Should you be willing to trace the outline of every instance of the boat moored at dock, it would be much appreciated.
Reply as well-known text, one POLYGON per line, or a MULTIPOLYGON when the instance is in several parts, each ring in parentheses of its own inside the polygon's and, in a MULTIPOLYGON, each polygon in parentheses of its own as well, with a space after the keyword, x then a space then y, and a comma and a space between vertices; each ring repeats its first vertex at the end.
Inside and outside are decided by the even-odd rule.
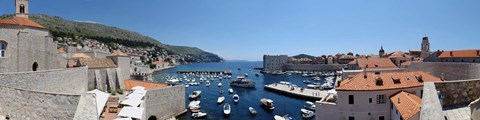
POLYGON ((274 110, 275 108, 273 102, 273 100, 265 98, 262 98, 260 101, 261 106, 268 110, 274 110))

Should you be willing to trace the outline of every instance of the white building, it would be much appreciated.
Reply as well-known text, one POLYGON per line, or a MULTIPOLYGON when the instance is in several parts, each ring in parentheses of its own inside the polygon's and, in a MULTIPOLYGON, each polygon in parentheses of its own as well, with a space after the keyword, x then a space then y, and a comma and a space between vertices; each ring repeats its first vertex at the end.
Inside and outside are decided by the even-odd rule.
POLYGON ((388 72, 382 73, 378 72, 372 73, 360 73, 354 76, 338 82, 336 97, 332 94, 327 95, 324 99, 316 102, 316 111, 322 111, 320 112, 316 112, 316 116, 317 120, 323 119, 336 120, 379 120, 402 119, 415 119, 415 114, 419 113, 419 109, 416 113, 404 112, 410 110, 405 108, 417 105, 406 98, 409 96, 422 96, 423 82, 427 82, 440 81, 440 78, 436 77, 424 72, 418 71, 414 72, 388 72), (391 98, 400 99, 401 104, 396 104, 393 102, 399 102, 391 98), (407 97, 399 97, 399 95, 407 94, 407 97), (396 115, 398 109, 398 113, 402 118, 396 115), (331 98, 337 98, 335 99, 329 99, 331 98), (392 115, 393 112, 396 113, 392 115))
POLYGON ((288 61, 288 56, 286 55, 264 55, 263 58, 263 63, 264 71, 283 71, 284 64, 285 65, 288 61))

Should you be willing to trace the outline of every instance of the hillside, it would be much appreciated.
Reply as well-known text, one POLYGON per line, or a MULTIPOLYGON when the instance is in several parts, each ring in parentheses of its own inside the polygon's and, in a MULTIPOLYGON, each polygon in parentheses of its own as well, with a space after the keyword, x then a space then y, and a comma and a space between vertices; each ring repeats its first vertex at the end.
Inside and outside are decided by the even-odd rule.
POLYGON ((312 59, 316 57, 310 55, 304 54, 300 54, 292 57, 294 58, 298 58, 296 59, 303 58, 308 58, 312 59))
MULTIPOLYGON (((94 23, 80 22, 76 21, 66 20, 57 16, 52 16, 41 14, 31 14, 30 19, 42 25, 47 28, 51 31, 55 38, 62 37, 75 38, 79 37, 83 38, 94 39, 100 42, 110 45, 113 43, 117 43, 123 46, 133 48, 138 48, 157 47, 165 50, 171 55, 190 56, 186 59, 191 60, 188 62, 219 62, 224 60, 217 55, 200 49, 195 47, 180 46, 176 46, 164 44, 155 39, 148 36, 145 36, 137 32, 134 32, 115 27, 94 23)), ((10 18, 14 15, 2 15, 0 19, 10 18)))

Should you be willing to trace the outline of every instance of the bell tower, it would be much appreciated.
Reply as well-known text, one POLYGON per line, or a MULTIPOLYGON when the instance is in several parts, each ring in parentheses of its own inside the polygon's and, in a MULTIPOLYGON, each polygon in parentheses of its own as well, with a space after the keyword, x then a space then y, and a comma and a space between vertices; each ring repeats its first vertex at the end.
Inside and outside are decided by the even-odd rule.
POLYGON ((421 49, 421 53, 420 57, 423 58, 425 58, 429 56, 430 54, 430 44, 427 36, 426 35, 422 38, 421 49))
POLYGON ((19 17, 23 17, 28 18, 28 11, 29 9, 28 10, 29 3, 28 5, 28 0, 15 0, 16 14, 15 16, 19 17))

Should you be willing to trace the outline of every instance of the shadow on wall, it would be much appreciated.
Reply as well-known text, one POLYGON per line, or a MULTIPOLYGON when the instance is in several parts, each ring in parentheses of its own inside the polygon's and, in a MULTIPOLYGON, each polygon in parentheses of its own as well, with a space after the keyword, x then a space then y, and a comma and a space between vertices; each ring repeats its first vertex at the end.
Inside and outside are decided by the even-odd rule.
POLYGON ((407 68, 411 71, 423 71, 428 72, 433 75, 438 77, 443 78, 448 81, 463 80, 476 79, 480 79, 480 64, 476 63, 463 63, 443 62, 412 62, 409 68, 407 68))

